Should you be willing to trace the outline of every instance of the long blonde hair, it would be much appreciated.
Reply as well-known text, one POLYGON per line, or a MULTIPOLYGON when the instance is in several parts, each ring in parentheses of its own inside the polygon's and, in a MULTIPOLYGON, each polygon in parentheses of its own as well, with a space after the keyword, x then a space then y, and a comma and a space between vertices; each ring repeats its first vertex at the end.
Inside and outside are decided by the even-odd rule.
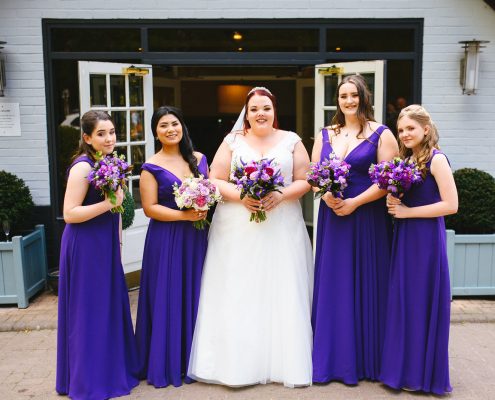
MULTIPOLYGON (((420 105, 414 104, 402 109, 397 120, 397 128, 401 118, 405 116, 415 121, 420 124, 422 128, 429 127, 429 131, 427 135, 425 135, 420 145, 420 149, 416 157, 415 161, 424 179, 426 177, 427 169, 427 164, 431 157, 432 149, 439 149, 438 143, 439 137, 437 128, 426 109, 420 105)), ((399 143, 400 156, 404 159, 409 158, 413 155, 413 151, 405 146, 401 140, 399 143)))

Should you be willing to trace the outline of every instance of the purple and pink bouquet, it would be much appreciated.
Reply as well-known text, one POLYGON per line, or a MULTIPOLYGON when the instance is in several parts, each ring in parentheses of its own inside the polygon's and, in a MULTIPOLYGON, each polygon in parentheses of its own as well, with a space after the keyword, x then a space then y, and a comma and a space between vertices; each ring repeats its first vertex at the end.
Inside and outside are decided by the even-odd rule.
MULTIPOLYGON (((101 191, 108 196, 112 204, 116 205, 116 193, 119 188, 126 189, 126 179, 131 173, 133 166, 126 162, 124 155, 117 156, 117 152, 103 156, 101 152, 96 152, 96 161, 92 169, 86 178, 92 186, 101 191)), ((111 208, 111 213, 123 213, 124 209, 122 205, 111 208)))
POLYGON ((351 165, 339 158, 332 152, 329 156, 329 158, 319 162, 310 164, 310 170, 307 174, 307 178, 306 179, 310 185, 319 189, 319 190, 315 195, 316 199, 322 196, 327 192, 331 192, 334 197, 343 198, 343 191, 348 185, 347 179, 350 171, 351 165))
POLYGON ((378 164, 371 164, 369 171, 369 175, 373 183, 377 184, 380 189, 386 190, 395 197, 399 197, 403 193, 409 190, 412 185, 422 181, 422 176, 416 164, 412 161, 402 159, 396 156, 392 161, 383 161, 378 164))
MULTIPOLYGON (((180 209, 185 208, 192 208, 196 210, 206 211, 216 203, 222 201, 221 195, 217 187, 208 179, 201 175, 197 178, 192 176, 183 180, 180 186, 175 182, 173 186, 173 191, 175 198, 175 202, 180 209)), ((203 230, 210 222, 203 218, 202 220, 194 221, 193 226, 197 229, 203 230)))
MULTIPOLYGON (((273 191, 281 192, 279 188, 284 187, 284 179, 278 166, 273 159, 269 160, 264 158, 258 161, 253 161, 246 163, 240 159, 241 165, 235 165, 230 174, 230 182, 234 183, 241 192, 240 196, 241 200, 246 196, 259 200, 263 199, 267 194, 273 191)), ((261 209, 251 214, 250 221, 254 221, 258 223, 266 220, 266 215, 265 210, 261 209)))

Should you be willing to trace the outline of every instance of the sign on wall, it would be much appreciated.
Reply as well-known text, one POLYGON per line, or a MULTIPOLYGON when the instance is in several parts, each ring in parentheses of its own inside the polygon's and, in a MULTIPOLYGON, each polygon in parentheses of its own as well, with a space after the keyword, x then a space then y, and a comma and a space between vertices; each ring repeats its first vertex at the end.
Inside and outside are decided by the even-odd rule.
POLYGON ((20 110, 19 103, 0 103, 0 137, 7 136, 21 136, 20 117, 20 110))

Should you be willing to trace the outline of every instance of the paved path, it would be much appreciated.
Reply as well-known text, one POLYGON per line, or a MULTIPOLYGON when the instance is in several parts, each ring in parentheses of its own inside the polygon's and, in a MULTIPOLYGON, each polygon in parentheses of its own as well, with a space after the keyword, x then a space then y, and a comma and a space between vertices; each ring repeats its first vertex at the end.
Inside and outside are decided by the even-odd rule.
MULTIPOLYGON (((49 293, 43 293, 35 298, 27 309, 21 310, 11 306, 0 306, 0 400, 47 399, 66 399, 57 395, 54 390, 56 353, 56 319, 57 297, 49 293)), ((455 299, 452 304, 452 317, 450 351, 451 380, 455 391, 447 399, 495 399, 495 298, 488 299, 455 299)), ((347 399, 408 399, 439 398, 424 394, 393 391, 378 383, 364 382, 354 387, 336 383, 325 385, 315 385, 308 388, 288 389, 276 384, 260 385, 239 389, 232 389, 220 386, 197 383, 176 388, 172 387, 157 389, 143 382, 132 391, 131 395, 121 399, 233 400, 306 399, 329 399, 334 400, 347 399)), ((138 291, 130 292, 132 314, 135 318, 138 291)))

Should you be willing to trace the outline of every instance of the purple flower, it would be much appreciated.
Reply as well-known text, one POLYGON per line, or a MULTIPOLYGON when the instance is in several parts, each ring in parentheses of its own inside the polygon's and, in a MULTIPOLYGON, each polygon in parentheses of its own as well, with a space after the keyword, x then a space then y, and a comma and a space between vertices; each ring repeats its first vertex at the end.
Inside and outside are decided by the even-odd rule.
POLYGON ((383 161, 378 164, 371 164, 369 171, 369 176, 373 183, 377 184, 380 189, 386 190, 397 197, 411 188, 412 184, 418 183, 422 181, 421 173, 415 163, 409 160, 403 160, 396 156, 392 161, 383 161))
MULTIPOLYGON (((240 164, 235 164, 231 171, 230 178, 230 182, 236 185, 237 189, 241 191, 240 196, 242 200, 246 196, 260 200, 272 191, 276 191, 280 192, 279 188, 284 186, 284 179, 278 166, 273 159, 262 159, 258 161, 252 161, 247 163, 240 159, 240 164)), ((266 220, 266 214, 263 209, 251 214, 250 221, 261 222, 266 220)))
POLYGON ((340 159, 333 153, 331 153, 328 159, 325 159, 319 162, 310 164, 310 170, 307 174, 307 178, 306 179, 311 186, 319 188, 319 190, 315 195, 317 198, 323 196, 326 192, 331 192, 333 196, 343 198, 343 191, 348 185, 347 180, 351 166, 350 164, 340 159))

